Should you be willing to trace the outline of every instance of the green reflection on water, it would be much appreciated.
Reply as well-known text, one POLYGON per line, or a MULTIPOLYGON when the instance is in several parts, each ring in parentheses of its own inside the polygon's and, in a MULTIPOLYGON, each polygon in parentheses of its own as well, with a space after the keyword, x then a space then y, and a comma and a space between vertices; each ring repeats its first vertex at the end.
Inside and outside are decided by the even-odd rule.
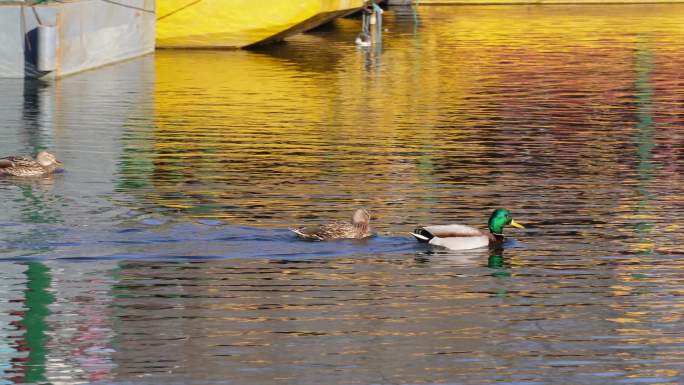
POLYGON ((34 186, 26 185, 20 185, 21 197, 25 200, 25 204, 26 209, 22 211, 24 221, 28 223, 60 223, 62 220, 58 211, 54 209, 54 202, 48 202, 45 198, 34 186))
POLYGON ((46 368, 46 357, 48 353, 47 344, 48 337, 46 333, 48 326, 46 319, 50 313, 48 306, 54 302, 55 298, 49 291, 51 280, 50 269, 45 264, 38 262, 28 263, 28 268, 25 273, 27 280, 27 288, 25 302, 27 309, 21 322, 27 330, 24 337, 29 351, 28 359, 26 365, 26 374, 25 378, 27 383, 38 383, 46 380, 45 374, 46 368))
POLYGON ((506 261, 502 250, 496 250, 491 253, 488 259, 487 266, 488 267, 495 270, 492 274, 493 277, 501 278, 510 277, 510 272, 508 271, 506 261))
POLYGON ((651 177, 652 172, 654 168, 652 161, 652 152, 654 148, 653 136, 654 132, 652 112, 653 108, 652 100, 653 94, 653 89, 651 83, 652 74, 654 67, 652 50, 642 47, 637 51, 636 62, 636 70, 637 74, 636 83, 637 118, 638 120, 637 127, 638 135, 637 139, 638 149, 638 153, 640 162, 638 167, 641 184, 639 186, 639 192, 643 196, 645 201, 652 199, 647 189, 647 184, 651 177))
MULTIPOLYGON (((654 67, 654 55, 652 50, 642 44, 636 51, 636 80, 635 84, 637 108, 636 114, 638 122, 636 127, 638 132, 636 140, 638 146, 637 151, 639 159, 638 170, 639 181, 637 189, 639 194, 642 198, 638 203, 637 214, 647 214, 650 210, 650 201, 654 198, 648 190, 649 183, 652 177, 654 166, 652 161, 654 145, 653 137, 654 129, 652 112, 653 108, 653 88, 651 82, 652 74, 654 67)), ((647 238, 653 227, 653 223, 645 222, 640 222, 635 225, 635 230, 641 241, 648 242, 647 238)))

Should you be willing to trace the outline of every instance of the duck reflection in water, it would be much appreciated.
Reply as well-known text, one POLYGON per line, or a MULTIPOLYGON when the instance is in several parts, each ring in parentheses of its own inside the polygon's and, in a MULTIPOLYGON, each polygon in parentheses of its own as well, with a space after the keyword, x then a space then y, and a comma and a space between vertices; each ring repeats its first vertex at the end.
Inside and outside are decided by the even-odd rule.
POLYGON ((492 276, 501 278, 510 276, 510 272, 508 270, 511 266, 510 260, 503 256, 504 251, 502 246, 490 250, 490 254, 487 263, 487 267, 494 269, 492 276))
POLYGON ((455 251, 443 249, 435 250, 427 250, 416 253, 413 260, 417 264, 427 264, 436 263, 437 265, 471 267, 484 266, 494 270, 491 275, 495 277, 506 277, 510 276, 509 269, 512 267, 510 258, 505 257, 503 246, 492 249, 475 249, 471 250, 455 251), (485 255, 487 255, 487 260, 484 262, 485 255))

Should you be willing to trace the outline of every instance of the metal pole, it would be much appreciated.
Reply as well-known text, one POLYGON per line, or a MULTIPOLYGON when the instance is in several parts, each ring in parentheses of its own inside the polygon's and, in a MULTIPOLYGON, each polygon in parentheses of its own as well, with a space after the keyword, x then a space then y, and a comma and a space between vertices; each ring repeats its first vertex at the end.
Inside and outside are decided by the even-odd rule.
POLYGON ((375 12, 376 16, 376 40, 377 44, 381 44, 382 40, 382 16, 384 12, 381 7, 379 7, 374 1, 372 4, 374 12, 375 12))

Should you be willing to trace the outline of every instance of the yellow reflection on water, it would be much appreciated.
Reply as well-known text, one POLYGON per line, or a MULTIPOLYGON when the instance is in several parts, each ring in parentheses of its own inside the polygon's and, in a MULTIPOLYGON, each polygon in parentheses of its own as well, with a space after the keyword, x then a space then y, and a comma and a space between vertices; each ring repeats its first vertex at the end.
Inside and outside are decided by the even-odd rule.
MULTIPOLYGON (((636 229, 620 224, 648 217, 658 222, 663 214, 658 206, 673 205, 672 193, 654 194, 648 209, 637 212, 636 192, 652 187, 660 193, 666 179, 681 182, 665 133, 675 131, 678 117, 671 112, 682 85, 676 82, 684 37, 681 27, 682 6, 631 5, 627 6, 551 6, 419 7, 415 17, 406 17, 391 9, 386 13, 386 34, 382 50, 361 51, 351 43, 359 27, 358 20, 339 20, 335 29, 299 36, 287 43, 256 51, 218 52, 157 52, 152 167, 153 190, 137 192, 156 204, 185 211, 191 216, 221 218, 240 223, 274 225, 328 217, 344 220, 355 206, 370 206, 381 230, 396 230, 400 225, 431 220, 455 220, 484 225, 489 207, 503 205, 516 210, 549 210, 558 218, 597 218, 597 227, 630 234, 636 229), (648 181, 638 169, 640 132, 638 98, 643 52, 650 54, 649 81, 653 90, 649 109, 656 130, 649 148, 655 167, 648 181)), ((576 232, 588 238, 594 230, 582 228, 576 232)))

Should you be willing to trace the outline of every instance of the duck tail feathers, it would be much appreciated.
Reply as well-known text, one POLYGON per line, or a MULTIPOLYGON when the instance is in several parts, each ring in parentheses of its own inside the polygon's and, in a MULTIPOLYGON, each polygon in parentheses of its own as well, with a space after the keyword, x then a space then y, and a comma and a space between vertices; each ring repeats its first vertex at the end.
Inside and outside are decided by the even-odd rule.
POLYGON ((409 234, 413 235, 419 242, 429 242, 435 236, 423 228, 419 227, 414 230, 415 231, 409 234))
POLYGON ((429 240, 429 239, 419 234, 413 233, 408 233, 410 234, 416 238, 419 242, 428 242, 429 240))
POLYGON ((308 235, 302 232, 298 229, 294 228, 289 229, 298 236, 303 237, 308 237, 308 235))
POLYGON ((301 231, 303 230, 291 228, 290 231, 294 232, 297 236, 303 239, 310 240, 319 241, 324 240, 324 238, 317 234, 313 233, 308 233, 301 231))

